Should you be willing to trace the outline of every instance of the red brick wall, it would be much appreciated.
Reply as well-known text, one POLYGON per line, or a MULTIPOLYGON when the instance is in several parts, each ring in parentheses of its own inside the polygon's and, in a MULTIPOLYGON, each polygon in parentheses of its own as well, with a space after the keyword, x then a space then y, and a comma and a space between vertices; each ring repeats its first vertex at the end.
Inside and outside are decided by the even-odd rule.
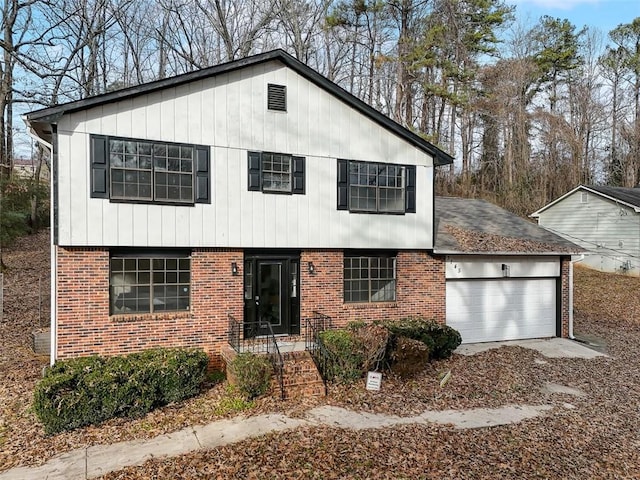
MULTIPOLYGON (((161 346, 184 346, 201 348, 210 355, 212 368, 221 366, 220 350, 227 340, 227 324, 229 313, 239 320, 243 319, 243 252, 239 250, 217 249, 193 249, 191 265, 191 308, 190 312, 109 316, 109 250, 100 248, 69 248, 57 247, 58 313, 57 359, 95 354, 106 355, 123 354, 161 346), (231 276, 231 262, 236 262, 240 268, 240 275, 231 276)), ((336 325, 344 325, 353 320, 370 320, 421 316, 445 322, 445 266, 443 257, 436 258, 423 251, 402 251, 397 254, 397 270, 396 302, 350 304, 343 301, 343 251, 326 251, 312 250, 301 252, 301 319, 311 317, 316 310, 332 317, 336 325), (310 274, 306 266, 310 260, 315 264, 315 274, 310 274)), ((563 259, 561 268, 562 336, 568 336, 569 259, 563 259)))
POLYGON ((232 314, 241 321, 243 313, 243 281, 241 275, 231 276, 231 263, 236 262, 242 266, 242 251, 214 249, 193 249, 191 264, 191 288, 192 296, 190 312, 109 316, 109 249, 89 248, 69 248, 57 247, 58 312, 57 359, 95 354, 106 355, 124 354, 155 347, 182 346, 201 348, 209 354, 212 361, 212 367, 220 366, 219 350, 226 341, 228 314, 232 314))
POLYGON ((359 320, 369 321, 374 320, 400 318, 411 316, 421 316, 435 319, 441 322, 445 322, 445 267, 443 258, 435 258, 422 251, 400 251, 397 257, 396 302, 366 303, 343 303, 343 251, 303 251, 301 257, 301 318, 311 317, 314 311, 318 311, 333 318, 336 325, 344 325, 350 321, 359 320), (315 274, 309 274, 307 267, 309 261, 314 262, 315 274))
POLYGON ((561 258, 561 323, 562 327, 561 330, 563 339, 569 336, 568 326, 569 320, 569 311, 571 307, 569 304, 569 279, 570 257, 561 258))

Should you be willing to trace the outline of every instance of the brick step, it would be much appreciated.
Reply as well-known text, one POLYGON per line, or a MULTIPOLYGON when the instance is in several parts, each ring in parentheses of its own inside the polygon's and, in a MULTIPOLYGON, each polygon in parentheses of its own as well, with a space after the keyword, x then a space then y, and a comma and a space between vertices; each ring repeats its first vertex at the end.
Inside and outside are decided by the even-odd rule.
MULTIPOLYGON (((285 399, 305 397, 322 397, 326 396, 326 386, 309 352, 304 351, 282 353, 283 363, 283 383, 285 399)), ((225 344, 220 353, 225 365, 234 359, 237 353, 229 346, 225 344)), ((280 389, 277 377, 274 375, 271 381, 271 390, 275 395, 279 395, 280 389)), ((227 378, 230 383, 234 383, 235 380, 227 373, 227 378)))
POLYGON ((292 352, 283 355, 283 376, 284 394, 286 399, 298 397, 314 397, 326 395, 326 388, 321 376, 317 369, 308 351, 292 352))

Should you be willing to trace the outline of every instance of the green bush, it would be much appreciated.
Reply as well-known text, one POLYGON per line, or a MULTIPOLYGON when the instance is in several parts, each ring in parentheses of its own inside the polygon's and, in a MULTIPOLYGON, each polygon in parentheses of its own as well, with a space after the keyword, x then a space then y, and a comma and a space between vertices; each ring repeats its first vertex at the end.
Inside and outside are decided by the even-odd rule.
POLYGON ((154 349, 125 356, 103 358, 94 356, 60 361, 47 371, 44 377, 37 385, 34 394, 34 409, 47 434, 51 434, 101 422, 114 417, 135 417, 140 416, 160 406, 188 398, 198 393, 206 374, 208 358, 205 352, 178 348, 168 349, 154 349))
POLYGON ((361 378, 364 372, 363 367, 364 358, 363 357, 362 348, 353 331, 349 330, 332 329, 320 333, 319 338, 322 345, 323 345, 327 355, 324 377, 330 381, 342 383, 349 383, 361 378))
POLYGON ((237 355, 228 365, 229 372, 235 380, 235 383, 241 393, 249 400, 251 400, 267 392, 270 385, 271 376, 273 372, 273 368, 270 359, 265 355, 256 355, 249 352, 245 352, 237 355))
POLYGON ((381 322, 383 326, 387 327, 393 336, 398 337, 405 337, 423 342, 428 347, 433 359, 440 359, 449 358, 453 352, 461 343, 461 337, 458 331, 447 325, 428 319, 417 317, 411 317, 400 320, 381 322))

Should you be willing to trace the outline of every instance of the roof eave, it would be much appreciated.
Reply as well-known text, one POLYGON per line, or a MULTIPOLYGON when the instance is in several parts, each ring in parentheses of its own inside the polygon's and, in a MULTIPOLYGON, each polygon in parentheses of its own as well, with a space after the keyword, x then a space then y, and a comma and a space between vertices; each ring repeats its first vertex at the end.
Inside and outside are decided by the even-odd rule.
POLYGON ((370 118, 377 123, 433 157, 434 165, 441 166, 453 163, 455 158, 362 101, 322 75, 282 50, 279 49, 264 53, 172 77, 151 82, 60 105, 37 110, 26 114, 25 119, 31 122, 54 123, 65 113, 69 113, 144 94, 148 94, 165 88, 178 86, 190 82, 229 72, 250 66, 274 60, 278 60, 318 86, 328 91, 359 112, 370 118))
POLYGON ((525 252, 503 251, 480 252, 476 251, 441 250, 435 249, 432 252, 437 255, 462 255, 485 256, 566 256, 577 255, 585 253, 584 251, 575 252, 563 251, 535 252, 525 252))

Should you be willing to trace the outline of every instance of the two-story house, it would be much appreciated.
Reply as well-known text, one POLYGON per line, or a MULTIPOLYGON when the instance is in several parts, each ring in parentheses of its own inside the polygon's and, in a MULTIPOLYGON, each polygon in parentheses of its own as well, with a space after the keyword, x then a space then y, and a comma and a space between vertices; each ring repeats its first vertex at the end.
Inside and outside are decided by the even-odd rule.
MULTIPOLYGON (((229 315, 248 324, 259 319, 270 321, 275 334, 294 335, 301 333, 301 320, 319 311, 332 317, 335 323, 420 315, 447 322, 447 303, 468 304, 467 320, 484 322, 470 306, 478 304, 446 286, 449 269, 455 281, 465 276, 463 264, 474 278, 484 284, 496 276, 505 281, 505 263, 520 262, 520 278, 550 277, 547 306, 554 305, 552 314, 547 313, 545 329, 528 331, 525 336, 550 336, 566 332, 567 250, 551 248, 536 254, 508 251, 493 259, 488 252, 436 247, 434 169, 452 162, 452 157, 370 107, 280 49, 225 64, 29 113, 24 118, 32 134, 52 151, 52 360, 92 354, 120 354, 157 346, 190 346, 205 349, 215 363, 226 339, 229 315), (478 263, 494 266, 478 270, 478 263)), ((504 329, 493 324, 491 336, 468 338, 501 339, 504 329)), ((523 336, 516 319, 510 317, 511 337, 523 336)))

